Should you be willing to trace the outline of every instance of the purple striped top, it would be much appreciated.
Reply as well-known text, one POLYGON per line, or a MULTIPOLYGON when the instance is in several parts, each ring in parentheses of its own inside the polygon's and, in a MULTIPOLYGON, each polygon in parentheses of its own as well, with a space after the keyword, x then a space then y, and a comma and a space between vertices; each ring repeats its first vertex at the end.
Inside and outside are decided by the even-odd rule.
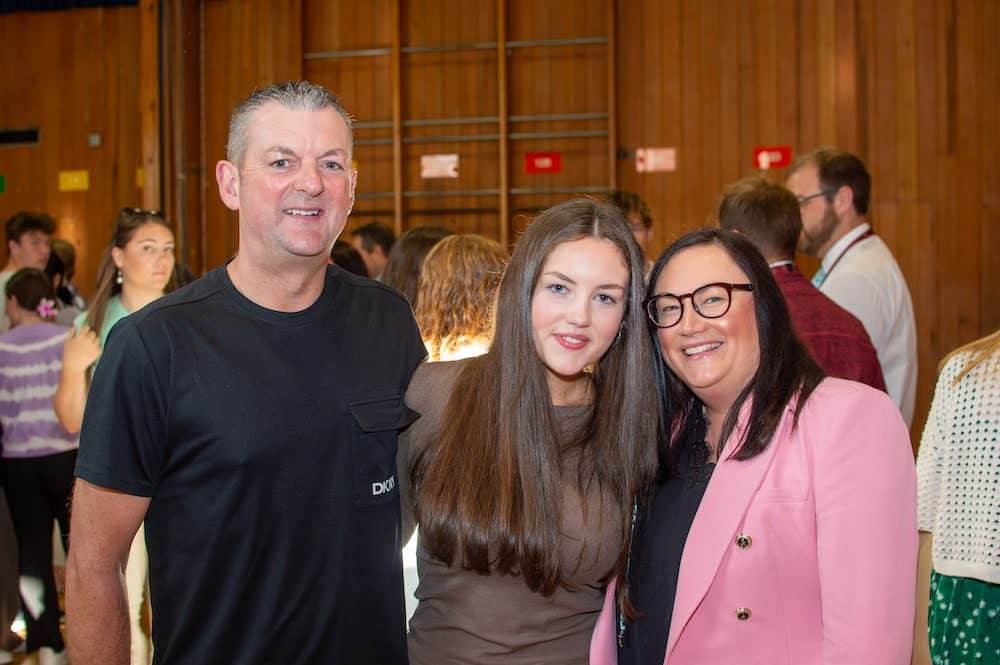
POLYGON ((59 423, 52 408, 52 399, 59 382, 63 347, 69 330, 65 327, 50 323, 39 323, 18 326, 0 335, 0 423, 3 429, 2 447, 4 458, 42 457, 75 449, 78 445, 78 436, 68 433, 59 423))

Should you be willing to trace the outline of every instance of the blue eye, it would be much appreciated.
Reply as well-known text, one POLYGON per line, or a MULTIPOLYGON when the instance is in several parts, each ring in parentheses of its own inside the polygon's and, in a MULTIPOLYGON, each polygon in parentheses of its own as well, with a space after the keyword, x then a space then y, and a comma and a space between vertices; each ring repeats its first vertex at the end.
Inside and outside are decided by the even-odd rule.
POLYGON ((566 293, 568 290, 566 286, 562 284, 556 283, 555 284, 551 284, 546 287, 550 292, 558 294, 566 293))
POLYGON ((598 294, 596 297, 601 303, 610 305, 614 305, 618 302, 616 298, 608 294, 598 294))
POLYGON ((288 166, 289 160, 285 159, 279 159, 271 162, 271 166, 278 168, 284 168, 288 166))
POLYGON ((332 161, 327 161, 323 162, 323 167, 326 168, 336 170, 343 170, 344 167, 338 162, 330 160, 332 161))

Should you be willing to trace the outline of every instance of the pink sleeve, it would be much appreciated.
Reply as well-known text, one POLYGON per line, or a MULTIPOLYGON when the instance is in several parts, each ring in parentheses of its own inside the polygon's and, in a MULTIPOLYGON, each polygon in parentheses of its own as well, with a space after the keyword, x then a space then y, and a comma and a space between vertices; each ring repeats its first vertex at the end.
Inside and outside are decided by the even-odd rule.
POLYGON ((895 665, 909 662, 914 614, 917 546, 915 469, 908 432, 896 405, 883 393, 844 381, 824 381, 799 418, 802 435, 811 456, 817 523, 817 547, 823 623, 823 665, 895 665))
POLYGON ((609 584, 605 594, 604 604, 593 633, 590 649, 589 665, 617 665, 617 654, 615 620, 616 620, 615 599, 616 585, 614 579, 609 584))

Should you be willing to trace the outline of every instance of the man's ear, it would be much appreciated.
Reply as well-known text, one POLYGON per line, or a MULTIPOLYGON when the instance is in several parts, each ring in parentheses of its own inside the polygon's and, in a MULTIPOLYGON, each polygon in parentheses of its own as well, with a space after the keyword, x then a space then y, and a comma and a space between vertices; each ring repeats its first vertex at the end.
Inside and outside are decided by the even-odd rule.
POLYGON ((848 185, 842 185, 837 191, 834 196, 834 205, 835 211, 840 217, 849 211, 853 210, 853 191, 848 185))
POLYGON ((353 209, 358 173, 357 169, 351 169, 350 178, 350 185, 351 207, 353 211, 353 209))
POLYGON ((220 197, 225 206, 231 210, 235 211, 239 210, 239 170, 236 165, 226 160, 220 160, 216 166, 216 178, 220 197))

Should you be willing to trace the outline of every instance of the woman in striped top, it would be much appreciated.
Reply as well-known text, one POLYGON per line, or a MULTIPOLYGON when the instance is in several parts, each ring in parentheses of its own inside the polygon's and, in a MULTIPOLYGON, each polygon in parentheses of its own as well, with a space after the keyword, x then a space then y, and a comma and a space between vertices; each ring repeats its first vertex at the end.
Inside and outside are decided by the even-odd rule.
POLYGON ((56 311, 50 280, 41 270, 26 268, 16 272, 6 284, 6 310, 12 328, 0 336, 0 423, 3 433, 4 485, 18 543, 20 584, 29 652, 39 650, 39 662, 43 665, 66 663, 65 646, 59 629, 60 613, 53 572, 52 547, 52 520, 58 521, 64 548, 68 545, 68 508, 78 439, 59 424, 52 407, 52 398, 60 377, 62 349, 68 333, 67 328, 50 322, 56 311))

